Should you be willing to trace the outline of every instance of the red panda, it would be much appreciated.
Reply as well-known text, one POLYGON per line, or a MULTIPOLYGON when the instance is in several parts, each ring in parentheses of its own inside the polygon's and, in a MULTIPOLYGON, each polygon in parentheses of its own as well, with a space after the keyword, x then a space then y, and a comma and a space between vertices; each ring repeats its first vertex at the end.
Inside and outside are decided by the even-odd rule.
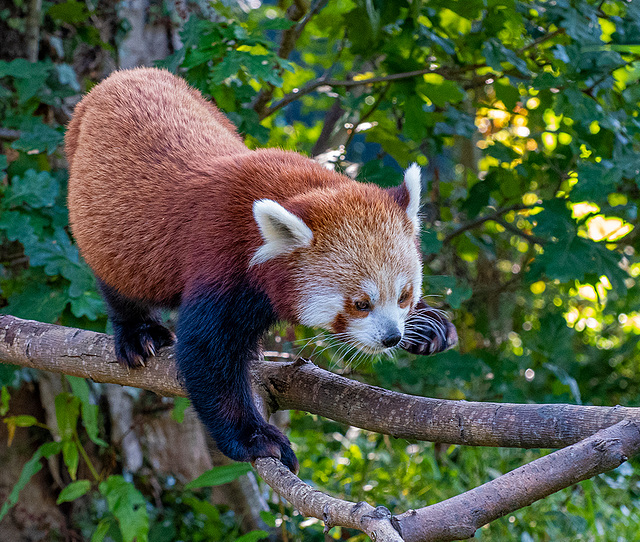
POLYGON ((173 343, 174 335, 161 324, 156 310, 162 307, 178 308, 176 359, 194 407, 224 454, 236 460, 249 461, 266 456, 278 457, 291 469, 297 471, 297 460, 286 437, 262 418, 252 401, 248 372, 249 362, 258 355, 261 337, 278 319, 328 329, 339 338, 366 352, 377 353, 399 346, 421 353, 443 350, 455 342, 455 328, 436 313, 423 312, 417 320, 412 341, 406 331, 408 315, 420 301, 422 270, 416 238, 419 228, 420 169, 415 165, 406 170, 403 184, 390 190, 354 181, 299 154, 278 149, 249 150, 226 117, 183 80, 163 70, 144 68, 116 72, 89 92, 77 106, 64 139, 70 168, 68 202, 71 228, 82 254, 96 276, 114 329, 118 361, 130 367, 141 366, 159 347, 173 343))

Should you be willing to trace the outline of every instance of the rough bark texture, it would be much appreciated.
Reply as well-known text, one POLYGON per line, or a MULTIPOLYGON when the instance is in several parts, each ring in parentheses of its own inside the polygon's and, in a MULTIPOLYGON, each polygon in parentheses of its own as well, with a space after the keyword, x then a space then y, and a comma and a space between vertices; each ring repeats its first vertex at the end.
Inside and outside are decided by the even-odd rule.
MULTIPOLYGON (((255 390, 261 410, 288 408, 304 410, 373 431, 430 441, 476 445, 553 448, 571 445, 502 476, 468 492, 443 502, 394 517, 383 507, 374 508, 365 503, 352 503, 331 497, 305 484, 278 461, 270 458, 256 460, 255 467, 264 480, 303 513, 323 520, 328 528, 338 525, 360 529, 376 541, 440 542, 471 537, 484 524, 578 482, 614 468, 640 450, 640 409, 618 407, 587 407, 567 405, 512 405, 439 400, 399 394, 346 379, 323 370, 308 362, 279 363, 256 361, 254 368, 255 390)), ((18 319, 0 314, 0 362, 14 364, 148 389, 164 395, 185 395, 177 378, 171 348, 150 360, 146 369, 132 371, 115 364, 112 340, 106 335, 18 319)))
POLYGON ((440 542, 470 538, 483 525, 576 483, 615 468, 640 451, 640 427, 637 422, 623 421, 571 446, 545 456, 465 493, 431 506, 409 511, 394 518, 405 542, 440 542))
MULTIPOLYGON (((483 403, 434 399, 403 394, 368 385, 333 374, 310 363, 301 360, 291 363, 256 361, 253 370, 257 391, 267 401, 270 411, 281 409, 302 410, 364 429, 398 437, 453 444, 527 448, 559 448, 575 443, 625 419, 640 422, 640 408, 580 406, 561 404, 531 404, 483 403)), ((165 396, 187 396, 178 378, 171 348, 163 349, 159 356, 150 360, 144 370, 130 370, 116 363, 111 336, 93 332, 68 328, 0 315, 0 362, 8 363, 87 378, 100 382, 116 383, 146 389, 165 396)))

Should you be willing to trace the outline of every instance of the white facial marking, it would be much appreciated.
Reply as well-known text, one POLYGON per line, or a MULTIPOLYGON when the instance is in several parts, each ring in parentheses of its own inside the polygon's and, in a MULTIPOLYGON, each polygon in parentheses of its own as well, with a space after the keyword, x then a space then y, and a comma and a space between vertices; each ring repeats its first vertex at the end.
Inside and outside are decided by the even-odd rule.
POLYGON ((344 297, 339 293, 322 288, 316 290, 310 289, 305 292, 302 300, 299 318, 300 323, 307 326, 312 327, 330 328, 337 315, 342 311, 344 304, 344 297))
POLYGON ((313 233, 303 220, 289 211, 273 200, 265 199, 253 202, 253 215, 265 242, 255 253, 250 262, 250 266, 265 262, 280 255, 288 253, 298 248, 309 246, 313 239, 313 233))
POLYGON ((416 234, 419 230, 420 226, 420 222, 418 217, 418 213, 420 205, 421 183, 421 171, 419 166, 415 162, 405 171, 404 178, 404 184, 408 191, 409 195, 409 202, 406 211, 409 219, 413 222, 416 234))
POLYGON ((378 288, 374 281, 370 279, 366 279, 361 285, 361 289, 369 298, 373 306, 379 301, 380 297, 380 293, 378 288))
POLYGON ((379 300, 379 287, 370 279, 363 282, 362 289, 373 300, 372 294, 376 294, 378 302, 373 304, 373 309, 365 318, 354 318, 349 321, 346 332, 355 340, 359 348, 370 353, 380 352, 386 349, 382 342, 387 337, 397 331, 403 337, 405 329, 405 323, 410 307, 402 308, 398 305, 398 300, 408 281, 404 274, 399 274, 395 279, 389 299, 379 300))

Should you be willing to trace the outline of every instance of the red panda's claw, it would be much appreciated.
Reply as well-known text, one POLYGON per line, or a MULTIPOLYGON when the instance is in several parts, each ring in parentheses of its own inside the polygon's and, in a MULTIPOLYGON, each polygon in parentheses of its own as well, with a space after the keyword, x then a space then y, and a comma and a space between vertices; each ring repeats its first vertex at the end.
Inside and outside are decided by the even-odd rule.
POLYGON ((286 436, 279 431, 275 426, 265 423, 264 425, 255 429, 249 441, 246 445, 247 449, 248 460, 252 462, 259 457, 273 457, 279 460, 296 475, 299 470, 299 465, 290 443, 286 436))
POLYGON ((146 367, 146 360, 150 357, 155 356, 159 348, 173 344, 175 337, 173 333, 160 324, 154 321, 150 321, 136 325, 126 324, 114 325, 114 335, 116 350, 116 357, 121 364, 132 368, 146 367))

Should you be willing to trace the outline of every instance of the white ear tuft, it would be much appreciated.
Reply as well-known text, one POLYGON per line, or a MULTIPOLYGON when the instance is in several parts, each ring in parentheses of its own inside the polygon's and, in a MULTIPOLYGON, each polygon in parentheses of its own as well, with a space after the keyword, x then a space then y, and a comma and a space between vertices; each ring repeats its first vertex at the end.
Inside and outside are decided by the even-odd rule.
POLYGON ((297 248, 309 246, 313 239, 313 233, 304 221, 273 200, 265 199, 255 201, 253 205, 253 214, 265 243, 258 248, 250 262, 250 266, 265 262, 278 256, 291 252, 297 248))
POLYGON ((407 215, 414 224, 416 233, 418 232, 420 225, 418 214, 420 205, 421 185, 421 171, 419 166, 415 163, 414 163, 408 167, 404 175, 404 183, 409 195, 409 202, 406 208, 407 215))

